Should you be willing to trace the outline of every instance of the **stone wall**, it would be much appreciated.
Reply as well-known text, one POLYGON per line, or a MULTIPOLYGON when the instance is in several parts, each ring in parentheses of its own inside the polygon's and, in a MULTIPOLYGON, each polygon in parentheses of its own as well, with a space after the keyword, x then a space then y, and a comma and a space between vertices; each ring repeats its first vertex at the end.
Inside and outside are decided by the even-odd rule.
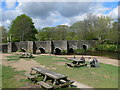
POLYGON ((74 49, 80 49, 87 48, 85 49, 93 47, 97 44, 96 41, 92 40, 83 40, 81 41, 29 41, 13 42, 14 43, 9 42, 8 44, 4 45, 2 45, 3 49, 1 50, 4 52, 16 52, 16 51, 21 49, 19 48, 23 48, 27 51, 33 53, 40 52, 41 49, 45 51, 45 52, 49 52, 54 53, 57 48, 57 51, 65 51, 63 50, 68 51, 70 50, 70 52, 74 51, 74 49))
POLYGON ((67 50, 67 41, 52 41, 53 49, 54 49, 58 48, 62 50, 67 50))
POLYGON ((35 41, 33 46, 34 50, 34 52, 37 52, 35 51, 40 52, 40 48, 44 49, 46 53, 47 52, 51 52, 51 41, 35 41))
POLYGON ((68 41, 68 49, 72 48, 73 49, 77 49, 77 45, 78 41, 68 41))
POLYGON ((2 44, 4 45, 0 45, 0 51, 4 53, 8 52, 8 44, 2 44))
POLYGON ((77 48, 79 49, 83 49, 84 47, 85 45, 87 50, 87 48, 91 48, 95 46, 96 45, 96 41, 92 40, 81 40, 83 41, 78 41, 77 48))

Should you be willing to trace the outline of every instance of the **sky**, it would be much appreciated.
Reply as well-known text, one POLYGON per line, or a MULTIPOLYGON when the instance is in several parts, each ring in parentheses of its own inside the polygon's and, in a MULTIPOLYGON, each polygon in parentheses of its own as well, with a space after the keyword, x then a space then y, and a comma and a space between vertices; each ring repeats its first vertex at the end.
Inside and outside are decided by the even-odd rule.
POLYGON ((36 28, 39 29, 43 28, 44 27, 50 27, 60 25, 67 25, 69 26, 78 21, 84 20, 86 18, 87 14, 91 13, 98 16, 104 15, 105 16, 109 16, 114 19, 117 19, 118 17, 118 9, 120 6, 118 2, 118 0, 113 0, 110 2, 107 0, 88 0, 85 2, 85 0, 84 1, 84 2, 79 0, 77 2, 73 2, 72 0, 69 2, 69 0, 64 2, 55 2, 57 1, 51 2, 43 2, 34 0, 34 2, 31 0, 30 1, 26 0, 26 2, 23 2, 19 0, 15 1, 17 0, 12 1, 8 0, 2 0, 0 7, 0 12, 2 12, 2 14, 0 14, 0 22, 0 26, 5 26, 7 29, 11 23, 11 21, 15 19, 18 16, 22 14, 25 14, 32 18, 33 21, 36 28), (96 1, 98 2, 95 2, 96 1))

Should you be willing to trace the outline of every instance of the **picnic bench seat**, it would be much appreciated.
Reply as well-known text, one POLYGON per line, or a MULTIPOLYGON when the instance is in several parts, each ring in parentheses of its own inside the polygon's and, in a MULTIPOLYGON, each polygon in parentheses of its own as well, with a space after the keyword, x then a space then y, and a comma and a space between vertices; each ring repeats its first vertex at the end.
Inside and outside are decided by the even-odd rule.
POLYGON ((65 82, 63 81, 59 81, 62 83, 58 85, 54 85, 55 90, 56 88, 60 88, 64 87, 69 86, 73 83, 75 82, 72 80, 70 80, 65 82))
POLYGON ((75 64, 71 63, 67 63, 65 64, 71 67, 75 67, 75 64))
POLYGON ((71 67, 76 67, 83 66, 87 66, 87 64, 79 64, 79 65, 71 63, 67 63, 65 64, 71 67))
POLYGON ((50 85, 43 81, 39 81, 39 82, 36 83, 40 85, 44 88, 47 89, 52 89, 54 87, 50 85))
POLYGON ((31 80, 36 80, 34 79, 38 76, 37 75, 25 74, 26 77, 31 80))
POLYGON ((47 69, 39 67, 32 67, 31 70, 30 74, 31 73, 33 73, 33 71, 37 71, 35 75, 27 74, 26 77, 27 75, 28 79, 32 79, 36 82, 35 83, 39 84, 42 88, 47 89, 53 89, 65 87, 70 86, 74 81, 67 79, 67 76, 63 75, 62 74, 47 70, 47 69), (42 75, 43 80, 41 81, 42 80, 37 80, 39 77, 39 75, 42 75), (49 83, 50 84, 46 83, 46 81, 47 79, 51 79, 49 83))
POLYGON ((20 54, 19 58, 33 58, 33 55, 31 53, 25 52, 27 51, 23 48, 20 48, 23 53, 20 54))

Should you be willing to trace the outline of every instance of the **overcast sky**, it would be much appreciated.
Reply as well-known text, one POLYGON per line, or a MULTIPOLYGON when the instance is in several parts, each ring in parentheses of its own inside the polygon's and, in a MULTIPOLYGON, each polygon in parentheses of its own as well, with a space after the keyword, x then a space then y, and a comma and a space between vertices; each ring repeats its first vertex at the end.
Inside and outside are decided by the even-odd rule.
POLYGON ((120 4, 119 6, 118 2, 84 2, 21 2, 17 1, 13 2, 6 2, 6 0, 3 0, 1 5, 0 6, 0 12, 2 12, 2 14, 0 14, 1 17, 2 15, 2 19, 0 19, 0 26, 5 25, 3 26, 7 27, 9 26, 11 21, 15 19, 18 15, 25 14, 31 17, 33 21, 36 28, 42 28, 48 26, 48 27, 60 25, 71 25, 76 22, 84 19, 88 13, 92 13, 98 16, 102 15, 109 16, 115 19, 119 18, 118 17, 118 7, 120 7, 120 4))

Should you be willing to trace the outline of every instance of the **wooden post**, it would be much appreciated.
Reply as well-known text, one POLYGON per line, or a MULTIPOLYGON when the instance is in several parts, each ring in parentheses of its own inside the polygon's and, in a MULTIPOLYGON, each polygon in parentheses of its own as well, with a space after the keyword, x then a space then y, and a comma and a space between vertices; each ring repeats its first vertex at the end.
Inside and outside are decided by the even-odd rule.
POLYGON ((43 80, 45 82, 47 78, 46 74, 43 80))
POLYGON ((33 68, 30 73, 31 75, 33 70, 33 68))
POLYGON ((54 86, 56 82, 56 78, 53 83, 54 86))

